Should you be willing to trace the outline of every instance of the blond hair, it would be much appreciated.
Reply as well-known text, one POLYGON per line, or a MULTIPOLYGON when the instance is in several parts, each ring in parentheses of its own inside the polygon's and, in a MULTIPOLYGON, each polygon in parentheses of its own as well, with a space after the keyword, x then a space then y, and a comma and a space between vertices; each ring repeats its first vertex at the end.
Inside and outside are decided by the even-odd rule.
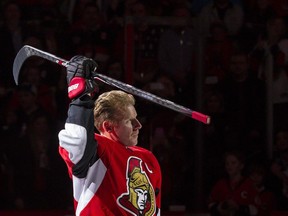
POLYGON ((134 106, 135 104, 135 100, 133 96, 133 95, 123 92, 125 91, 117 90, 113 90, 101 94, 95 102, 94 113, 94 124, 98 131, 101 131, 101 126, 104 121, 107 120, 115 124, 116 124, 124 118, 128 106, 134 106))

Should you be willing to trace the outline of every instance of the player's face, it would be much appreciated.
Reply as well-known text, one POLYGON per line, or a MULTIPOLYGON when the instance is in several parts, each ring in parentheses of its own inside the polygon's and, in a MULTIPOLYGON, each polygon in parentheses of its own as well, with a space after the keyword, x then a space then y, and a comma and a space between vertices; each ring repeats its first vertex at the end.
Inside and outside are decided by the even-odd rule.
POLYGON ((134 106, 128 106, 127 109, 126 116, 115 126, 114 127, 114 134, 116 139, 121 143, 126 146, 133 146, 137 145, 138 141, 138 136, 139 130, 142 126, 140 122, 138 121, 137 117, 137 113, 134 106))

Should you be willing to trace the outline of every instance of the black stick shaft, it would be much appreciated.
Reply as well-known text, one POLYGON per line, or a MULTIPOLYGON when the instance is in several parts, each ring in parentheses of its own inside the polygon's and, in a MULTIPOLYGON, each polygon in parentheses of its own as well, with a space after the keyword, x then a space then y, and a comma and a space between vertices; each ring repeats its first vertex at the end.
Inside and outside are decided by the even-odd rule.
MULTIPOLYGON (((157 104, 168 108, 181 113, 205 124, 210 124, 210 117, 204 114, 197 112, 168 100, 162 98, 148 92, 139 89, 133 86, 114 79, 99 73, 94 78, 99 80, 109 85, 113 86, 129 93, 150 101, 157 104)), ((16 85, 18 81, 20 70, 25 60, 31 56, 37 56, 58 64, 62 66, 67 67, 70 62, 66 60, 52 54, 30 46, 24 45, 19 51, 15 58, 13 66, 13 73, 16 85)))

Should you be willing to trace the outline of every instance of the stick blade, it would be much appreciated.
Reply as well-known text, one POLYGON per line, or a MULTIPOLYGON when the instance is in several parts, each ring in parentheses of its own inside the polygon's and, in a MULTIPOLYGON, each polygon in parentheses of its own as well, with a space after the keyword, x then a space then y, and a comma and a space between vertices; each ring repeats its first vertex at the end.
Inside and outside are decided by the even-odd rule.
POLYGON ((13 74, 14 80, 16 84, 17 86, 18 84, 20 71, 23 64, 27 58, 33 55, 30 51, 30 46, 26 45, 24 45, 18 52, 14 60, 13 65, 13 74))

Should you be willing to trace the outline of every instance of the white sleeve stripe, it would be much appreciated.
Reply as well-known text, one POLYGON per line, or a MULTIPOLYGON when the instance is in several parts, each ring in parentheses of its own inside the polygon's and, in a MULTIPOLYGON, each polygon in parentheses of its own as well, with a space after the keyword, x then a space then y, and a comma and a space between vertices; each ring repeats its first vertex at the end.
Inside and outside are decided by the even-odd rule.
POLYGON ((85 128, 81 126, 75 124, 69 123, 65 123, 65 129, 61 130, 58 135, 59 141, 59 145, 65 149, 67 152, 68 150, 70 160, 75 164, 77 164, 81 159, 83 157, 87 141, 87 132, 85 128))
POLYGON ((78 203, 76 211, 76 216, 80 215, 81 212, 90 201, 96 193, 102 182, 105 176, 107 169, 101 159, 100 159, 96 162, 89 168, 87 176, 85 179, 80 179, 74 176, 72 177, 73 179, 73 186, 74 190, 73 194, 74 198, 78 203))

